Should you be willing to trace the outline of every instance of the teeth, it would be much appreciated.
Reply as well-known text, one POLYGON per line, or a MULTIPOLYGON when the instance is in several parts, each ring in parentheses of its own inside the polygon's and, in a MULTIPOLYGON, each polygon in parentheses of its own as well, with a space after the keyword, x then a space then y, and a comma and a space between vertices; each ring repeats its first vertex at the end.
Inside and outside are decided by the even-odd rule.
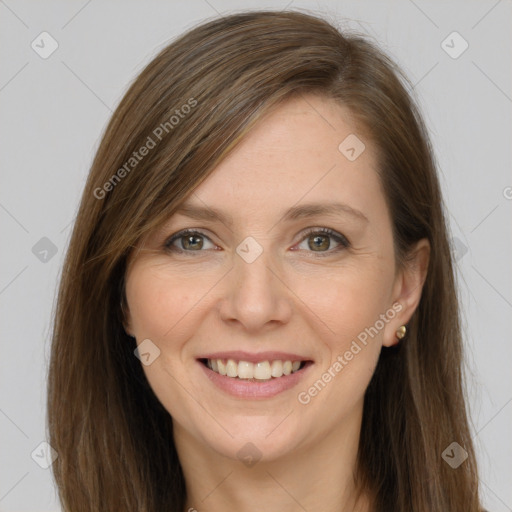
POLYGON ((238 364, 238 375, 236 375, 240 378, 249 379, 254 377, 254 364, 250 362, 242 361, 241 360, 238 364))
POLYGON ((299 370, 301 366, 301 361, 293 361, 289 360, 283 361, 279 360, 269 361, 262 361, 255 364, 247 361, 236 361, 230 358, 226 362, 221 359, 207 359, 207 367, 221 375, 223 375, 234 378, 246 379, 267 380, 289 375, 299 370))
MULTIPOLYGON (((226 366, 222 360, 218 359, 217 362, 218 370, 217 370, 219 374, 225 376, 226 374, 226 366)), ((211 369, 215 371, 212 366, 212 368, 211 369)))
POLYGON ((230 359, 227 361, 226 368, 226 373, 228 377, 237 377, 238 375, 238 366, 237 364, 234 360, 230 359))
POLYGON ((271 369, 271 373, 272 377, 279 377, 283 375, 283 365, 282 361, 278 360, 272 362, 271 369))
POLYGON ((271 378, 271 374, 270 363, 267 361, 263 361, 265 362, 260 362, 255 365, 253 365, 254 367, 254 378, 260 380, 267 380, 271 378))

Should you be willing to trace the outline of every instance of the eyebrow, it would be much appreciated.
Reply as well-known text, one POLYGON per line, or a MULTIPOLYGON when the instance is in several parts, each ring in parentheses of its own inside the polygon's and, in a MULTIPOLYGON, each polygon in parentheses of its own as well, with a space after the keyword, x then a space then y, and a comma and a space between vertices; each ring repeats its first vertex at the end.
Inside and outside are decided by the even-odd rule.
MULTIPOLYGON (((342 214, 348 215, 365 222, 368 222, 368 218, 360 211, 342 203, 309 203, 307 204, 293 206, 282 214, 280 221, 289 221, 323 215, 342 214)), ((211 221, 217 220, 230 227, 233 225, 233 216, 214 208, 198 206, 190 204, 182 204, 174 213, 179 214, 198 220, 211 221)))

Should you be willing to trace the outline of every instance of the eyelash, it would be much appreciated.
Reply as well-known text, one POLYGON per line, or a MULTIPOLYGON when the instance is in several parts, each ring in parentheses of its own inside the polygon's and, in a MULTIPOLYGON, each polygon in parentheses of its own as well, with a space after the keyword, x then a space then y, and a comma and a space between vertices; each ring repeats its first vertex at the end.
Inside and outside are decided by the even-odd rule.
MULTIPOLYGON (((328 228, 309 228, 304 233, 299 243, 301 243, 313 234, 318 235, 328 235, 341 245, 332 250, 316 252, 317 251, 309 251, 320 257, 328 256, 350 247, 350 243, 346 237, 328 228)), ((172 245, 177 240, 188 235, 198 235, 211 241, 208 236, 200 231, 192 229, 185 229, 174 234, 165 242, 164 246, 166 250, 176 253, 184 253, 191 254, 204 252, 203 250, 193 251, 178 248, 172 245)))

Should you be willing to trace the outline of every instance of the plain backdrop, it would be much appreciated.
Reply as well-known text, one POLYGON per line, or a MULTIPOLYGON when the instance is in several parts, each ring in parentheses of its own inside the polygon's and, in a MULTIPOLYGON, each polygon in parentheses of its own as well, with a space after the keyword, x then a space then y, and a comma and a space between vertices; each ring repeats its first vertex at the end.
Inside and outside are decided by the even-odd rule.
POLYGON ((84 182, 106 123, 130 83, 157 51, 179 34, 203 20, 243 9, 307 9, 375 39, 406 71, 427 122, 438 161, 456 256, 471 380, 470 401, 474 438, 478 450, 484 503, 491 512, 512 511, 511 371, 512 347, 510 336, 512 304, 511 239, 512 178, 511 173, 511 65, 512 3, 508 0, 438 2, 421 0, 383 1, 266 1, 190 0, 186 2, 156 1, 28 1, 0 0, 0 139, 2 263, 0 267, 0 307, 2 334, 0 365, 0 511, 60 511, 50 470, 34 462, 45 438, 46 383, 52 311, 59 274, 84 182))

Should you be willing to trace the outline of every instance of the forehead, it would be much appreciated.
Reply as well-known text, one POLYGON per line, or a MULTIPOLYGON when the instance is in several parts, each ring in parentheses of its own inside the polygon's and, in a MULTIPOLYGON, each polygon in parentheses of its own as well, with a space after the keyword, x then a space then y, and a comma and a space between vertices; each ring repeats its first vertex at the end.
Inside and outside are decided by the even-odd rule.
POLYGON ((385 205, 377 169, 374 147, 357 125, 349 110, 331 99, 312 95, 304 95, 284 102, 262 117, 233 151, 217 166, 209 177, 196 188, 187 205, 204 206, 226 211, 229 217, 243 218, 244 214, 261 216, 266 213, 272 213, 304 203, 340 202, 356 210, 363 211, 385 205))

